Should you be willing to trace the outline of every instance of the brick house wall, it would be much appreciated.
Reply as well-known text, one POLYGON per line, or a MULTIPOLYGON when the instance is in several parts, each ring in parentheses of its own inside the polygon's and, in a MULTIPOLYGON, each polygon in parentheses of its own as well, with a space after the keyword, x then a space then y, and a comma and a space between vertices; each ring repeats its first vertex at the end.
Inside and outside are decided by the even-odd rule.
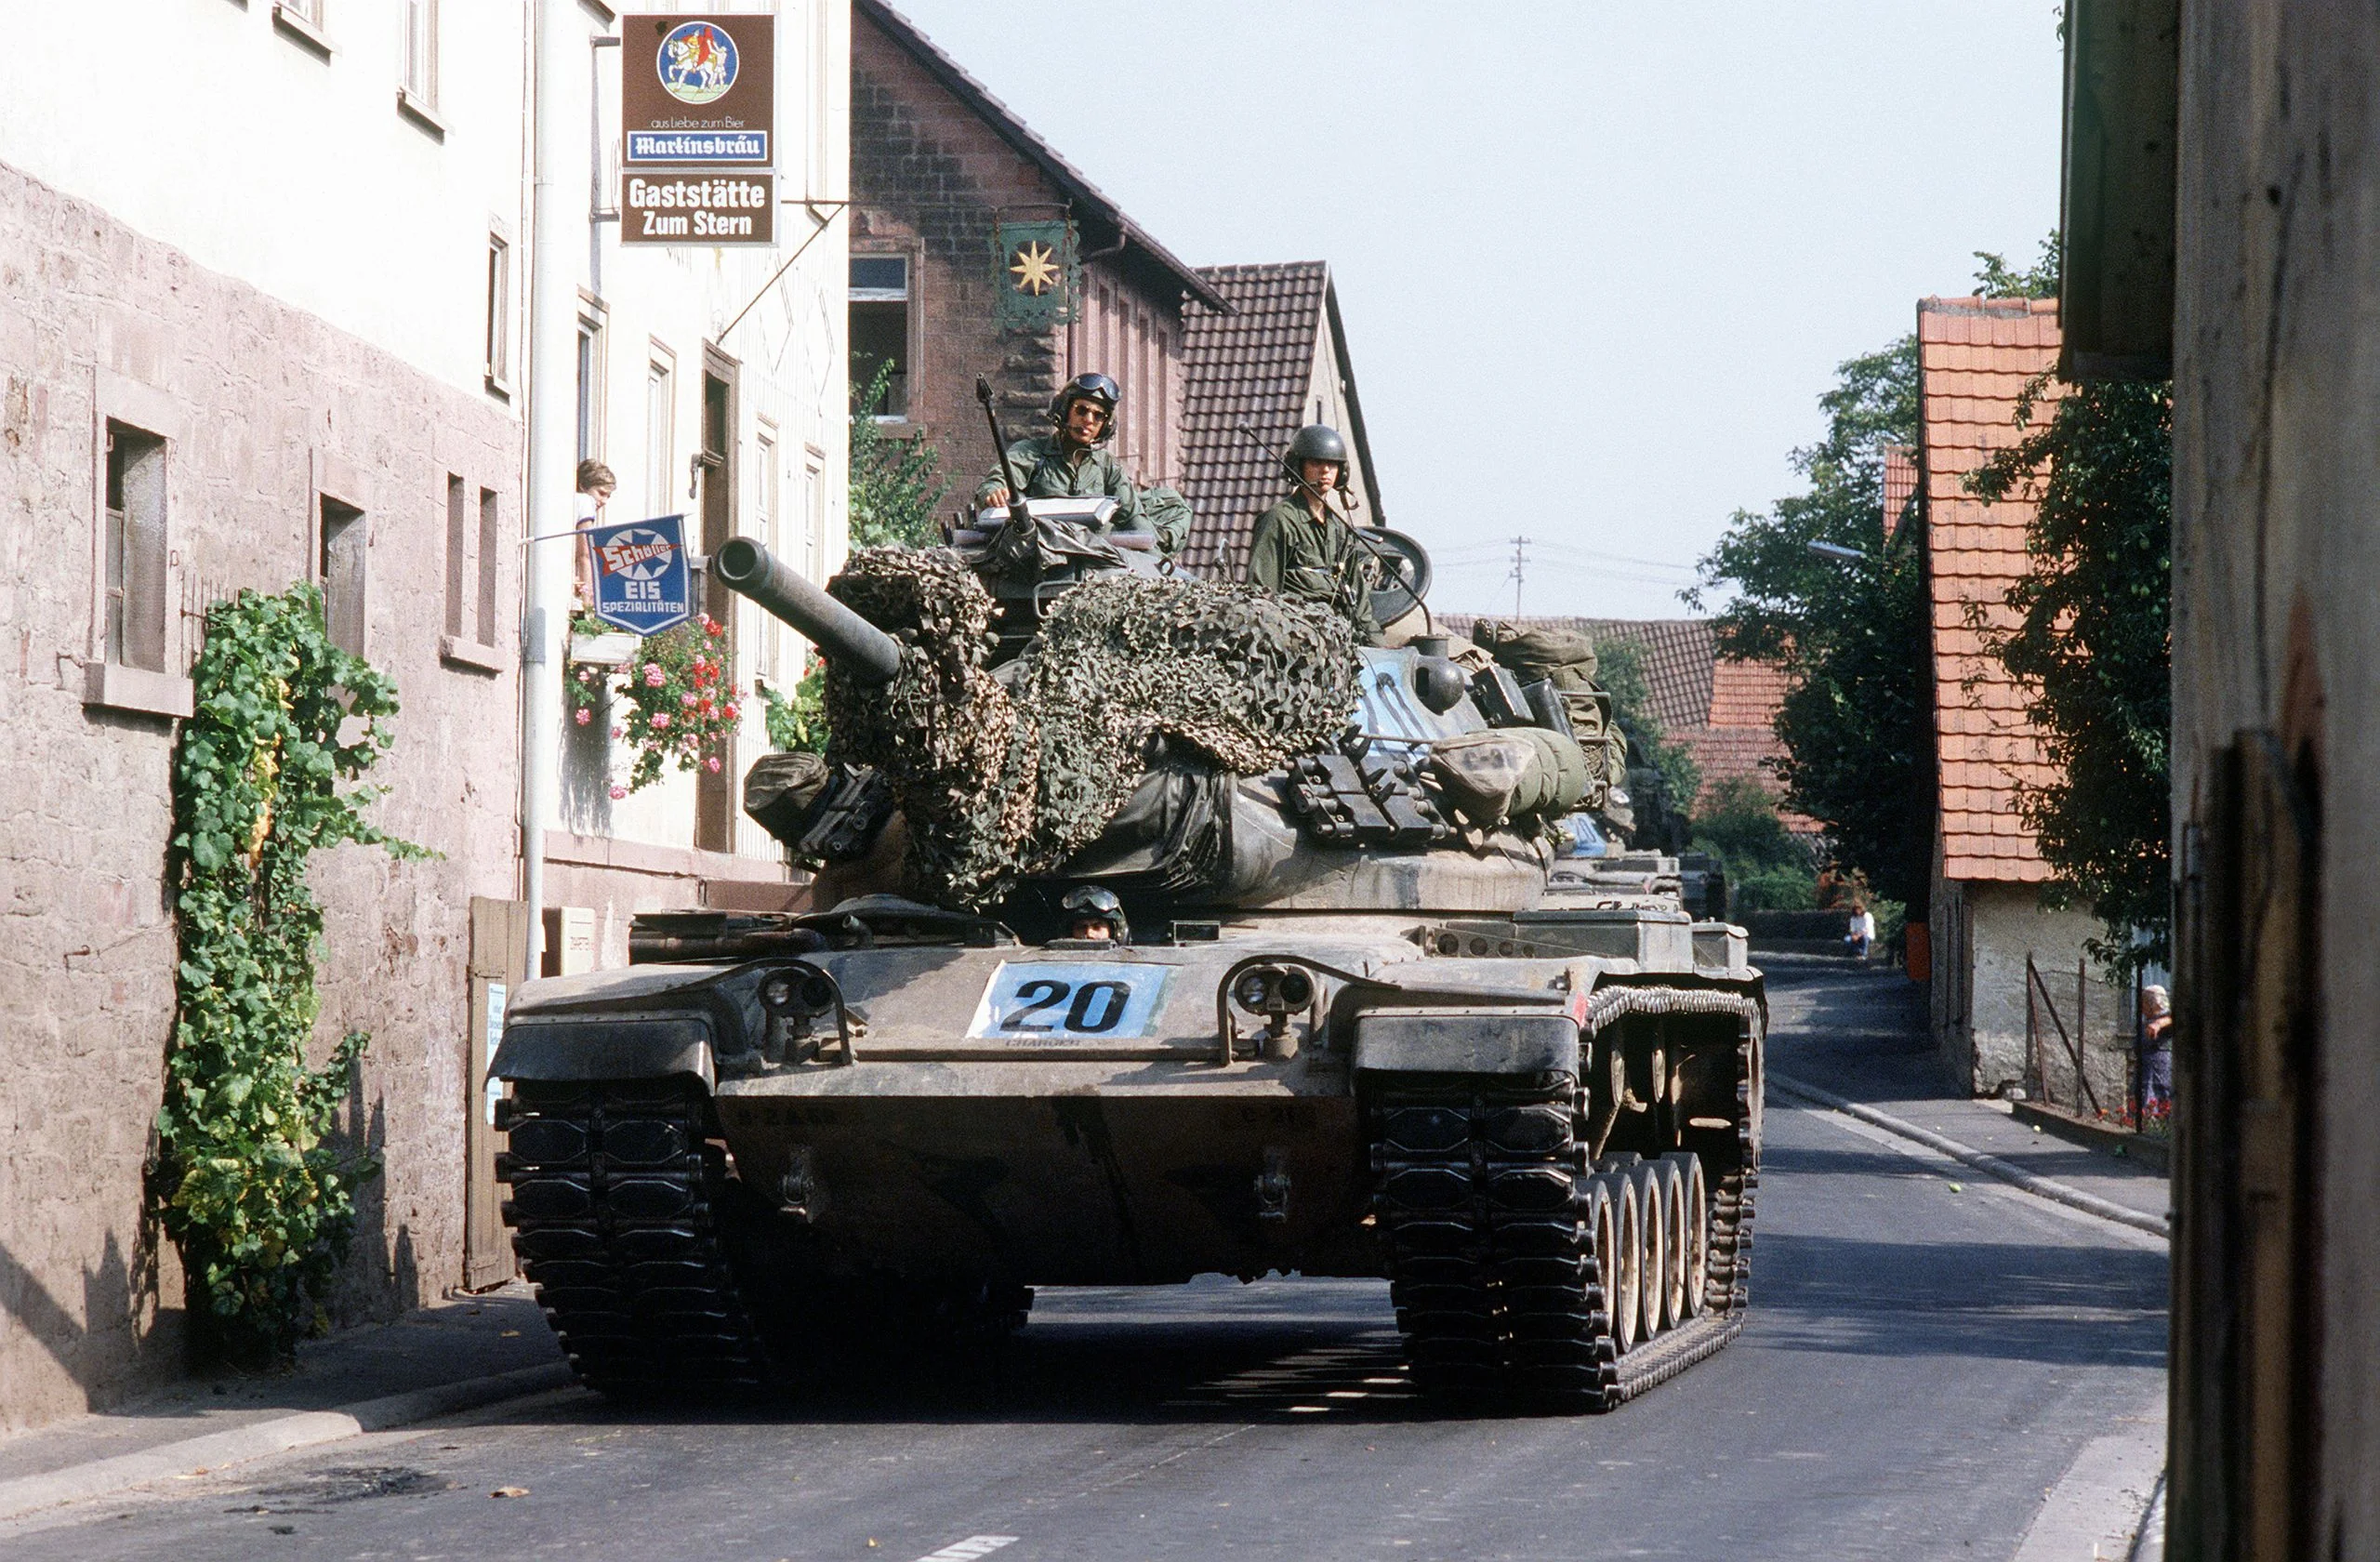
MULTIPOLYGON (((174 721, 166 715, 85 703, 95 653, 103 420, 112 417, 165 435, 170 617, 163 689, 189 667, 205 602, 245 587, 276 591, 312 573, 325 495, 364 511, 367 655, 397 682, 403 708, 374 819, 441 855, 407 864, 353 846, 319 858, 311 878, 326 915, 318 1037, 373 1033, 350 1122, 387 1167, 364 1194, 357 1242, 332 1303, 337 1321, 391 1317, 461 1280, 469 897, 514 894, 517 696, 510 657, 444 641, 449 476, 494 496, 503 536, 517 536, 521 430, 496 399, 437 378, 3 165, 0 171, 0 901, 9 919, 0 955, 0 1428, 21 1427, 112 1400, 178 1372, 183 1288, 173 1249, 143 1216, 143 1179, 174 1008, 175 944, 165 880, 174 721)), ((518 549, 498 547, 493 586, 507 643, 519 602, 518 549)))
POLYGON ((905 255, 910 263, 908 409, 904 429, 932 442, 954 487, 945 511, 968 499, 997 457, 972 387, 979 374, 992 381, 1004 433, 1011 439, 1045 431, 1051 396, 1072 375, 1097 369, 1118 380, 1126 398, 1114 447, 1135 480, 1144 484, 1180 480, 1183 289, 1206 285, 1104 214, 1078 178, 1053 178, 1057 156, 904 20, 878 4, 853 5, 852 33, 852 255, 905 255), (1003 330, 995 324, 991 245, 998 214, 1046 217, 1073 210, 1084 259, 1082 318, 1074 325, 1038 331, 1003 330))

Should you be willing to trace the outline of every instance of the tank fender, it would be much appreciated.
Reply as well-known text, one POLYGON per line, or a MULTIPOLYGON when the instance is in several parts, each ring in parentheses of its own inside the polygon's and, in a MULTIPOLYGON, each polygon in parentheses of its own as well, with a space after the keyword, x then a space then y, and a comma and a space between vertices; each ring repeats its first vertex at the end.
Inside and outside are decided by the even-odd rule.
POLYGON ((508 1025, 487 1071, 493 1079, 558 1082, 638 1080, 690 1075, 699 1078, 707 1089, 716 1085, 715 1052, 708 1020, 697 1015, 616 1017, 589 1014, 542 1020, 517 1020, 508 1025))
POLYGON ((1412 1013, 1366 1012, 1356 1020, 1354 1056, 1357 1071, 1533 1076, 1550 1071, 1578 1075, 1580 1051, 1579 1026, 1566 1011, 1450 1010, 1442 1008, 1412 1013))

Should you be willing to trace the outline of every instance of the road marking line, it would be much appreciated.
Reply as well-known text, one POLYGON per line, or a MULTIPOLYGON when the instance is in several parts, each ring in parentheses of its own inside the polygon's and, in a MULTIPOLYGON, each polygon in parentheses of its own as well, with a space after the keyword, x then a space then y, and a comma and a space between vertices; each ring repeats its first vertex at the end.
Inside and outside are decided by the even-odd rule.
POLYGON ((952 1543, 919 1558, 917 1562, 971 1562, 1016 1542, 1020 1537, 1006 1535, 976 1535, 952 1543))

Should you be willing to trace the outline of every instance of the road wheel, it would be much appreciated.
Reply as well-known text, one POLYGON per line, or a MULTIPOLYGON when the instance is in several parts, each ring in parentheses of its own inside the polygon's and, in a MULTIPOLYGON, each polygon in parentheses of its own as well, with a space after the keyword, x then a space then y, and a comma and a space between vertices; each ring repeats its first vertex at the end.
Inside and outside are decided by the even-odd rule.
POLYGON ((1677 1170, 1680 1178, 1681 1227, 1685 1235, 1681 1286, 1682 1318, 1701 1315, 1706 1304, 1709 1260, 1709 1206, 1706 1179, 1699 1158, 1689 1152, 1673 1152, 1662 1159, 1677 1170))
POLYGON ((1608 1285, 1612 1316, 1612 1334, 1619 1352, 1623 1355, 1636 1344, 1642 1309, 1642 1264, 1643 1246, 1637 1185, 1625 1173, 1607 1173, 1601 1179, 1609 1190, 1613 1229, 1613 1278, 1608 1285))
POLYGON ((1641 1248, 1640 1316, 1638 1338, 1648 1341, 1664 1327, 1663 1306, 1668 1265, 1667 1244, 1669 1218, 1662 1183, 1652 1163, 1640 1163, 1626 1173, 1637 1195, 1641 1248))

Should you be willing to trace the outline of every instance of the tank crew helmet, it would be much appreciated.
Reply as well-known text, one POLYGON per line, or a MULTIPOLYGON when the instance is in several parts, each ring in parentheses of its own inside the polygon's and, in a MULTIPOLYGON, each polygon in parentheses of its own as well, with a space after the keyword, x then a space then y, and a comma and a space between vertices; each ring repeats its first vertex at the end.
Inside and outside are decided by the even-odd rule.
POLYGON ((1051 418, 1061 430, 1064 430, 1072 404, 1078 400, 1091 400, 1104 413, 1104 422, 1096 443, 1104 443, 1113 434, 1116 423, 1116 412, 1121 398, 1120 389, 1113 379, 1102 373, 1089 372, 1074 377, 1058 390, 1051 404, 1051 418))
POLYGON ((1336 463, 1340 467, 1341 483, 1344 485, 1348 465, 1348 454, 1345 441, 1336 430, 1327 425, 1316 423, 1300 429, 1290 442, 1287 457, 1292 472, 1303 476, 1303 463, 1311 460, 1336 463))
POLYGON ((1129 925, 1117 896, 1109 889, 1094 885, 1078 885, 1065 893, 1060 905, 1070 916, 1072 935, 1078 938, 1105 939, 1119 943, 1129 942, 1129 925))

